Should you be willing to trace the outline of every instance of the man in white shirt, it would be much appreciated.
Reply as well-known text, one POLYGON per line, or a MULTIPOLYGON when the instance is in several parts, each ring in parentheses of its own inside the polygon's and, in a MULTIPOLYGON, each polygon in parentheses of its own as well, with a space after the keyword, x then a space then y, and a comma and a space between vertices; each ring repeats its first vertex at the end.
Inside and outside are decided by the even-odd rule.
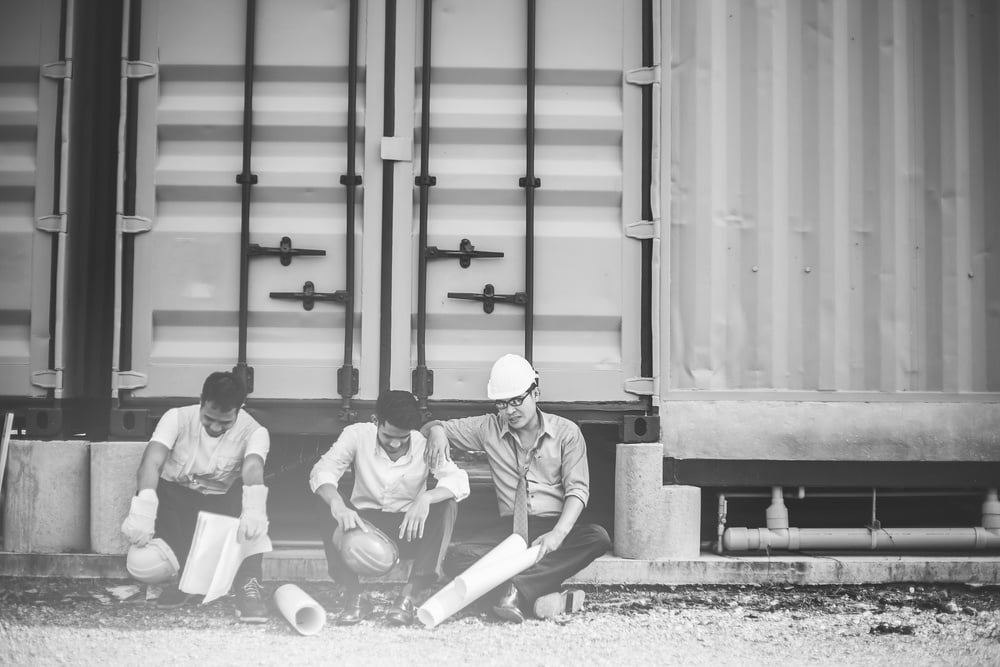
MULTIPOLYGON (((173 581, 183 568, 192 542, 199 512, 203 511, 241 518, 237 538, 245 542, 266 538, 268 526, 266 511, 267 488, 263 482, 264 463, 269 450, 269 432, 242 409, 246 394, 245 384, 232 372, 214 372, 204 381, 200 404, 170 409, 162 416, 145 450, 137 472, 137 495, 132 499, 130 511, 122 525, 123 533, 132 545, 127 561, 133 577, 154 584, 158 578, 173 581)), ((244 559, 234 579, 238 615, 243 622, 267 622, 267 610, 261 589, 262 571, 262 553, 244 559)), ((158 601, 159 607, 176 607, 186 602, 188 596, 173 585, 164 590, 158 601)))
POLYGON ((441 575, 441 565, 449 544, 457 514, 457 503, 469 495, 468 474, 443 456, 434 467, 427 464, 424 456, 426 441, 418 431, 422 421, 416 400, 409 391, 384 391, 378 398, 373 423, 357 423, 345 428, 338 439, 313 467, 310 477, 310 489, 327 503, 331 511, 323 535, 329 574, 345 589, 345 605, 337 623, 344 625, 356 624, 370 615, 372 604, 362 588, 357 574, 348 568, 331 537, 337 524, 344 532, 355 529, 366 530, 362 520, 369 522, 395 540, 402 556, 414 559, 409 579, 385 617, 392 625, 409 625, 415 618, 415 599, 435 583, 441 575), (340 495, 338 484, 345 471, 353 465, 354 484, 349 505, 340 495), (428 477, 432 473, 437 481, 435 488, 427 489, 428 477))

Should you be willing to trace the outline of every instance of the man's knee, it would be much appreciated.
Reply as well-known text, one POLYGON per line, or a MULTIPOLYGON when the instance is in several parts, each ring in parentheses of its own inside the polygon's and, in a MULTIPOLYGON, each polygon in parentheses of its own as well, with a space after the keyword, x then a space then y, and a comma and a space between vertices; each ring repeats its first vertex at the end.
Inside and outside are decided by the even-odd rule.
POLYGON ((580 540, 584 543, 592 546, 595 552, 604 553, 610 550, 612 546, 610 537, 606 529, 598 524, 585 524, 580 527, 580 540))
POLYGON ((430 511, 430 516, 436 518, 441 521, 446 525, 450 523, 453 524, 457 518, 458 510, 458 506, 457 502, 454 498, 450 498, 432 505, 430 511))

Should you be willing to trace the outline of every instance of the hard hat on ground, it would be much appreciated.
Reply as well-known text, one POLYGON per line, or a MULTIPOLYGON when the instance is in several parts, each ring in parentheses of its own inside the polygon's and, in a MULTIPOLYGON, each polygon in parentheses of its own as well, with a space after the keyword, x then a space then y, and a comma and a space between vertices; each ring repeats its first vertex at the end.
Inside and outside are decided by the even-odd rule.
POLYGON ((382 576, 391 571, 398 561, 399 555, 397 546, 394 541, 369 522, 362 520, 369 532, 356 529, 344 533, 339 525, 333 533, 333 543, 339 549, 342 558, 349 569, 361 576, 382 576))
POLYGON ((177 575, 180 568, 176 556, 169 545, 160 538, 154 538, 143 546, 132 546, 127 553, 126 562, 126 569, 132 577, 141 582, 149 584, 159 584, 167 582, 177 575))
POLYGON ((488 398, 492 400, 503 400, 515 397, 525 393, 533 384, 537 384, 538 374, 524 357, 513 354, 508 354, 499 358, 494 364, 492 368, 487 388, 488 398))

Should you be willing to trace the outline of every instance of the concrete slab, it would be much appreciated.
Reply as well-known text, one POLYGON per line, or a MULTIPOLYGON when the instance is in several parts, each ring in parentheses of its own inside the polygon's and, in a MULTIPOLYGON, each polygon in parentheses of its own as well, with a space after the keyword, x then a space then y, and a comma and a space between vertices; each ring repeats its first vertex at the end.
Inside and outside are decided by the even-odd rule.
MULTIPOLYGON (((697 559, 665 561, 623 559, 609 555, 601 557, 569 581, 584 584, 703 585, 745 585, 750 584, 813 585, 915 583, 964 583, 1000 585, 1000 557, 951 555, 944 556, 871 554, 807 556, 801 555, 728 557, 703 552, 697 559)), ((123 556, 87 554, 27 554, 0 552, 0 576, 19 576, 127 579, 123 556)), ((265 579, 269 581, 319 581, 328 579, 322 549, 278 549, 264 557, 265 579)), ((381 582, 397 583, 405 580, 409 563, 403 563, 381 582)))

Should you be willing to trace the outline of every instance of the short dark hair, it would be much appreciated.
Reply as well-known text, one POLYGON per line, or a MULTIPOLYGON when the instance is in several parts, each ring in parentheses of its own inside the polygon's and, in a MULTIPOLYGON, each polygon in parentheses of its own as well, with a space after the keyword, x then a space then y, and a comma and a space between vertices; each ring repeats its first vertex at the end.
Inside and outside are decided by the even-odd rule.
POLYGON ((421 426, 423 421, 415 397, 409 391, 397 390, 386 390, 379 395, 376 404, 376 419, 379 424, 387 422, 399 428, 413 430, 417 429, 421 426))
POLYGON ((245 385, 239 376, 231 372, 220 372, 211 373, 204 382, 201 394, 201 403, 211 402, 217 405, 221 410, 228 411, 240 408, 244 403, 247 393, 245 385))

